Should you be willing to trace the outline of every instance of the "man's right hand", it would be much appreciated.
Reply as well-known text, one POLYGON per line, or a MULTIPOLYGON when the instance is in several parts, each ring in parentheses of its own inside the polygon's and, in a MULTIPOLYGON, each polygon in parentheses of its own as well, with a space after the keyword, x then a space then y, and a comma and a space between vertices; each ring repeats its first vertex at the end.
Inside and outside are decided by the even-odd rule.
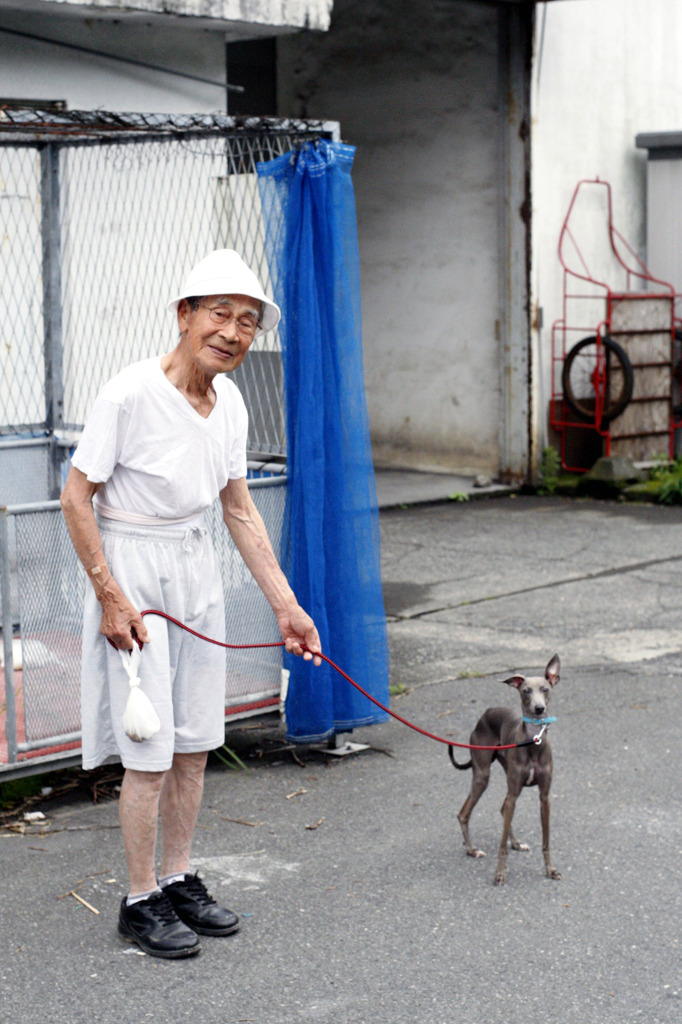
POLYGON ((117 649, 132 650, 136 638, 143 644, 149 642, 150 638, 142 617, 139 612, 125 596, 111 576, 98 591, 97 597, 102 607, 102 615, 99 632, 117 649))

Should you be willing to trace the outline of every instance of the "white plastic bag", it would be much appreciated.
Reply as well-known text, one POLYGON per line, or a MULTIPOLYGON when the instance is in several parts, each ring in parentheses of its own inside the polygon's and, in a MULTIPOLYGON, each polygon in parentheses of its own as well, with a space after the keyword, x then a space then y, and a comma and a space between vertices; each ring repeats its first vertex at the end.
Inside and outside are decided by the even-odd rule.
POLYGON ((122 717, 125 732, 134 742, 141 742, 150 738, 160 730, 161 724, 158 716, 150 700, 141 688, 141 681, 138 675, 138 671, 141 655, 140 649, 135 642, 132 651, 119 650, 123 665, 129 677, 130 691, 125 711, 122 717))

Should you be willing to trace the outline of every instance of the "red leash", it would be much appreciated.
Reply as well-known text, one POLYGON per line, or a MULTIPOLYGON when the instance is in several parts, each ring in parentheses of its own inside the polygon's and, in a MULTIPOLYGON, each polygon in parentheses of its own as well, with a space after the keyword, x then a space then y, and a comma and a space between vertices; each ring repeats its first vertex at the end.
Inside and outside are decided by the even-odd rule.
MULTIPOLYGON (((472 750, 490 750, 495 751, 512 749, 531 744, 525 743, 520 744, 516 743, 500 746, 475 746, 470 744, 458 743, 431 733, 414 724, 387 707, 368 693, 356 682, 329 658, 320 652, 319 657, 329 665, 369 700, 386 713, 404 725, 430 739, 452 747, 457 747, 472 750)), ((262 643, 240 644, 224 643, 201 634, 167 613, 154 609, 148 609, 141 612, 141 616, 152 615, 164 618, 194 636, 202 640, 227 649, 249 649, 279 647, 284 646, 284 641, 262 643)))

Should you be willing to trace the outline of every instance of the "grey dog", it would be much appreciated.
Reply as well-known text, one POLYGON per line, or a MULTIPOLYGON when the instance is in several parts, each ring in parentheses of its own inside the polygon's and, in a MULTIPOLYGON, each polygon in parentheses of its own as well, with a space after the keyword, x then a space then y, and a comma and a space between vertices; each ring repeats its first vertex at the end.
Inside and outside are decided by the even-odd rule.
POLYGON ((524 744, 509 750, 471 750, 471 761, 460 765, 453 756, 453 748, 449 746, 449 756, 454 766, 461 770, 474 769, 471 789, 458 815, 467 854, 477 859, 486 854, 472 846, 469 831, 469 820, 473 809, 488 785, 492 761, 499 760, 507 776, 507 793, 502 807, 503 827, 495 879, 496 886, 506 882, 508 841, 514 850, 529 850, 528 846, 518 842, 512 829, 512 820, 518 795, 525 786, 537 786, 539 791, 543 854, 547 878, 558 880, 562 876, 552 865, 550 850, 550 792, 553 764, 552 753, 546 731, 552 720, 546 714, 552 691, 559 681, 560 665, 559 657, 555 654, 550 660, 542 677, 525 677, 517 673, 503 682, 518 689, 521 700, 521 715, 508 708, 489 707, 479 719, 470 737, 471 746, 505 746, 509 744, 524 744))

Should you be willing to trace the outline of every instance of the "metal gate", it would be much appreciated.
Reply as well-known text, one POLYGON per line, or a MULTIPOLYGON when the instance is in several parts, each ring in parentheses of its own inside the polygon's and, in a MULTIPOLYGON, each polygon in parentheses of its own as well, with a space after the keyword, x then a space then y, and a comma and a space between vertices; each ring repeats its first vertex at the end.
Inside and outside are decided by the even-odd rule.
MULTIPOLYGON (((96 112, 4 111, 0 111, 0 215, 3 267, 0 277, 0 553, 3 675, 6 698, 0 721, 0 778, 78 759, 80 620, 84 577, 66 534, 57 502, 69 456, 97 393, 108 378, 133 361, 171 350, 175 343, 175 323, 164 307, 189 267, 214 247, 236 248, 270 290, 255 166, 312 139, 338 135, 331 123, 209 116, 124 115, 96 112)), ((249 465, 253 494, 276 546, 281 532, 286 480, 286 458, 281 356, 277 331, 259 338, 234 377, 250 411, 249 465)), ((228 636, 235 641, 279 639, 273 615, 230 542, 216 507, 208 516, 223 568, 228 636), (243 622, 248 622, 248 637, 237 635, 243 622)), ((279 702, 281 658, 278 648, 228 657, 226 714, 246 715, 279 702)))

